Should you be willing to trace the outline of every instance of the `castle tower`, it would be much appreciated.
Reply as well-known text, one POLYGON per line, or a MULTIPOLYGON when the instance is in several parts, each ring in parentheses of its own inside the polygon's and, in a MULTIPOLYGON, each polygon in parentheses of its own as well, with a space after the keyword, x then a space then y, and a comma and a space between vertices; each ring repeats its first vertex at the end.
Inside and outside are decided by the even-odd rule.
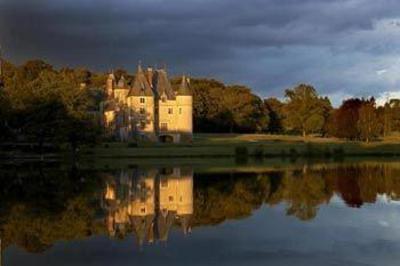
POLYGON ((180 134, 180 142, 191 142, 193 137, 193 98, 192 93, 190 87, 190 80, 183 76, 180 86, 177 92, 176 99, 178 111, 178 131, 180 134))
POLYGON ((119 102, 125 104, 127 103, 127 98, 129 91, 129 87, 128 89, 127 83, 124 76, 122 75, 118 82, 116 87, 114 89, 114 96, 117 100, 119 102))
POLYGON ((181 167, 183 168, 179 168, 180 174, 180 178, 176 181, 178 181, 177 186, 177 215, 180 216, 192 215, 193 213, 193 170, 190 168, 181 167))
POLYGON ((138 68, 133 85, 130 89, 127 98, 128 107, 130 111, 130 116, 131 130, 139 135, 139 137, 153 140, 155 139, 154 126, 154 118, 155 114, 154 101, 154 95, 151 84, 149 82, 148 77, 142 69, 141 65, 139 65, 138 68))
POLYGON ((131 210, 130 214, 131 221, 137 241, 139 246, 142 246, 145 240, 152 242, 153 240, 153 222, 155 215, 155 178, 157 171, 153 170, 143 171, 139 170, 134 178, 134 193, 132 199, 131 210))

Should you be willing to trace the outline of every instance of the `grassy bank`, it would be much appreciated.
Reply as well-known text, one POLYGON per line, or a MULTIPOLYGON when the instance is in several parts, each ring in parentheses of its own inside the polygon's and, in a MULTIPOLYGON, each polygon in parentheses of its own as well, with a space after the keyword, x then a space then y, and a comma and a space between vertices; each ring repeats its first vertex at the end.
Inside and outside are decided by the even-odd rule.
POLYGON ((297 136, 261 135, 209 134, 196 134, 192 145, 178 144, 162 144, 140 143, 138 146, 127 143, 104 143, 93 148, 88 148, 81 150, 84 157, 90 156, 98 158, 200 158, 205 157, 209 158, 218 157, 294 157, 325 157, 323 158, 350 156, 400 156, 400 138, 392 138, 377 142, 372 143, 352 142, 329 138, 310 137, 305 139, 297 136))
MULTIPOLYGON (((114 159, 119 158, 152 160, 167 159, 175 159, 196 161, 194 159, 207 159, 212 160, 216 158, 230 158, 245 159, 250 157, 257 158, 272 158, 276 157, 293 159, 294 158, 317 158, 321 159, 326 158, 361 157, 369 156, 374 157, 400 157, 400 137, 393 136, 380 141, 371 143, 353 142, 340 140, 332 138, 323 138, 313 137, 303 138, 299 136, 242 134, 196 134, 192 144, 119 143, 103 143, 93 147, 82 147, 80 151, 80 158, 94 160, 105 159, 114 159)), ((57 160, 70 157, 71 152, 62 148, 61 152, 48 153, 43 156, 34 153, 18 152, 19 151, 0 152, 1 158, 15 158, 37 160, 43 158, 47 160, 53 159, 57 160)))

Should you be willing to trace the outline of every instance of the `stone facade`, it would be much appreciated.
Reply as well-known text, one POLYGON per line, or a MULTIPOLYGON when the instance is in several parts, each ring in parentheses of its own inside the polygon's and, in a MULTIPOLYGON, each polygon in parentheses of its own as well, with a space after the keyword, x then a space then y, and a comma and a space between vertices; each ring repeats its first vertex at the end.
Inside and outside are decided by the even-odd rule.
POLYGON ((190 82, 186 77, 182 77, 181 85, 177 88, 172 88, 171 84, 168 78, 166 70, 149 68, 145 71, 139 66, 133 83, 129 85, 123 76, 117 81, 114 74, 110 74, 106 82, 106 90, 107 100, 102 103, 101 110, 103 114, 103 122, 107 135, 112 136, 122 141, 135 140, 144 140, 164 142, 192 142, 193 126, 192 116, 193 108, 193 97, 189 86, 190 82))

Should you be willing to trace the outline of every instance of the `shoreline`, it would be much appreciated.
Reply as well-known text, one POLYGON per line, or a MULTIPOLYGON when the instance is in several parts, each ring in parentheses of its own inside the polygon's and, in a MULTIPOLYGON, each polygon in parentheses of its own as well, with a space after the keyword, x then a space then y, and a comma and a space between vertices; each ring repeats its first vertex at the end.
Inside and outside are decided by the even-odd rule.
MULTIPOLYGON (((83 160, 114 159, 200 159, 233 158, 243 159, 250 158, 275 158, 292 159, 333 158, 370 157, 380 157, 391 158, 400 157, 400 140, 395 139, 385 140, 377 142, 367 143, 324 138, 312 137, 305 139, 298 136, 288 136, 245 134, 196 134, 192 144, 166 144, 144 143, 126 143, 116 142, 99 144, 95 146, 82 146, 78 154, 78 158, 83 160)), ((65 148, 57 152, 49 152, 42 155, 32 152, 17 151, 13 150, 0 152, 0 158, 4 160, 19 160, 23 159, 28 160, 62 160, 72 158, 71 152, 65 148)))

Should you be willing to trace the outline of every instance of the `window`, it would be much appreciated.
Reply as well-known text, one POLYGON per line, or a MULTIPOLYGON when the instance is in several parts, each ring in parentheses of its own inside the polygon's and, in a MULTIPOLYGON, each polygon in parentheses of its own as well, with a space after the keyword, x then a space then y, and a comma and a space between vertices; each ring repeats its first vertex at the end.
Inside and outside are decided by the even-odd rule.
POLYGON ((146 211, 146 209, 145 208, 141 208, 141 213, 145 213, 146 211))
POLYGON ((142 130, 146 128, 146 124, 143 120, 141 123, 140 121, 140 129, 142 129, 142 130))
POLYGON ((168 108, 168 114, 171 114, 169 115, 173 114, 173 108, 168 108))
POLYGON ((169 196, 169 202, 173 202, 174 199, 173 196, 169 196))
POLYGON ((140 114, 145 114, 145 108, 140 108, 140 114))
POLYGON ((167 131, 168 129, 168 124, 166 123, 161 123, 161 130, 163 131, 167 131))
POLYGON ((145 103, 145 98, 140 98, 140 103, 143 104, 145 103))
POLYGON ((161 180, 160 184, 161 182, 161 187, 163 188, 167 188, 168 186, 168 178, 164 177, 162 177, 161 180))
POLYGON ((179 114, 182 114, 182 108, 179 108, 179 114))

